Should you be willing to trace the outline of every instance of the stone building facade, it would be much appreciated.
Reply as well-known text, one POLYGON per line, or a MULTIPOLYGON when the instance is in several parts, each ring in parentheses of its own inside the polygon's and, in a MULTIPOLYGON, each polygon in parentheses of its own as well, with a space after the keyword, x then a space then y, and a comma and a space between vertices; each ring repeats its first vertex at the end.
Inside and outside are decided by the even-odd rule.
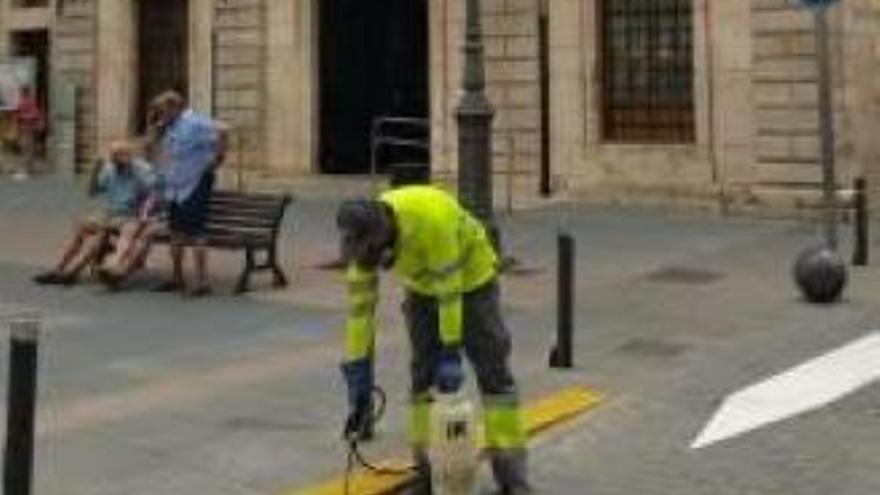
MULTIPOLYGON (((701 201, 746 207, 780 203, 797 205, 814 200, 821 176, 817 106, 817 70, 813 17, 785 0, 482 0, 489 97, 497 112, 494 123, 495 171, 513 170, 518 184, 538 188, 542 139, 541 74, 542 46, 546 46, 549 75, 549 167, 554 188, 568 188, 586 197, 701 201), (550 26, 542 40, 538 20, 544 7, 550 26)), ((70 82, 78 87, 78 157, 88 161, 112 138, 138 132, 147 90, 171 84, 187 93, 193 106, 230 124, 241 139, 238 159, 250 173, 273 176, 296 176, 331 172, 366 172, 363 166, 334 168, 332 142, 351 147, 352 156, 367 156, 368 117, 383 114, 417 114, 429 121, 431 162, 435 173, 454 175, 457 161, 455 112, 461 79, 465 0, 0 0, 0 53, 10 53, 10 35, 21 29, 46 29, 50 36, 49 83, 70 82)), ((880 0, 843 0, 830 12, 839 176, 842 185, 861 174, 880 190, 879 140, 873 136, 880 130, 880 0)))
MULTIPOLYGON (((596 12, 603 0, 551 0, 552 50, 554 104, 552 108, 555 166, 569 164, 575 188, 594 196, 638 198, 654 196, 674 200, 704 200, 737 207, 772 205, 796 206, 815 201, 821 176, 818 118, 817 66, 813 15, 785 0, 694 0, 688 3, 692 6, 694 139, 691 143, 667 144, 617 143, 603 138, 601 75, 601 48, 593 41, 601 38, 596 12)), ((830 11, 838 181, 845 186, 856 175, 868 176, 875 188, 878 184, 877 141, 871 138, 880 124, 877 61, 880 49, 880 2, 873 0, 842 1, 830 11)))

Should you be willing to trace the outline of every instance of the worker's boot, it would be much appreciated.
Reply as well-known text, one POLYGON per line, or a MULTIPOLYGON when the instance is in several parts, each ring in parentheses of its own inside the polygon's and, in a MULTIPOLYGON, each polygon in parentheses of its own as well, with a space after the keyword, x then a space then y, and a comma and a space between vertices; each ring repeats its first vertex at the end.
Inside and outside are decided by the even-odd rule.
POLYGON ((518 452, 513 452, 506 451, 502 452, 494 452, 491 456, 491 465, 494 478, 499 488, 496 495, 532 495, 534 492, 528 481, 526 456, 524 451, 518 452))
POLYGON ((400 492, 403 495, 433 495, 430 478, 422 478, 421 476, 417 476, 416 480, 405 489, 404 491, 400 492))
POLYGON ((536 493, 530 488, 526 487, 524 488, 502 488, 493 493, 492 495, 533 495, 536 493))
POLYGON ((413 453, 414 461, 415 465, 414 470, 415 472, 413 480, 401 494, 404 495, 432 495, 432 491, 431 468, 427 454, 420 449, 415 449, 413 453))

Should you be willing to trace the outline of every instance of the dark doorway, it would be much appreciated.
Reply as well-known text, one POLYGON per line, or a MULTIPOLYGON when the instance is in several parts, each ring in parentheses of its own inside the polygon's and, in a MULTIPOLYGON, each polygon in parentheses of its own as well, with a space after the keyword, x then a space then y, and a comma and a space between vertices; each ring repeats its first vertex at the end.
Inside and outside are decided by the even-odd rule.
POLYGON ((138 41, 139 80, 137 119, 137 130, 144 130, 146 109, 150 100, 161 92, 171 89, 179 91, 185 97, 188 93, 188 50, 189 2, 185 0, 140 0, 139 4, 138 41))
POLYGON ((48 101, 49 83, 49 36, 47 30, 28 30, 26 31, 17 31, 13 33, 11 38, 12 46, 12 52, 13 56, 32 57, 36 62, 35 91, 40 103, 45 107, 48 101))
MULTIPOLYGON (((323 0, 320 4, 320 166, 323 173, 367 173, 370 168, 370 127, 374 118, 380 116, 428 117, 428 17, 427 0, 323 0)), ((409 158, 397 155, 397 161, 409 158)))

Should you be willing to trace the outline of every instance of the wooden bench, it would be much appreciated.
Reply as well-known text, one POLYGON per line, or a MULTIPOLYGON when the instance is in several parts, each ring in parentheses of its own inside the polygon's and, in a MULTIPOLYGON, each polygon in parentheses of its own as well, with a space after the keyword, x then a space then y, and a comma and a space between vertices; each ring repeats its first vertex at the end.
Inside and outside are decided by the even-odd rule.
MULTIPOLYGON (((218 190, 213 192, 208 209, 205 240, 209 247, 218 249, 235 250, 243 250, 245 255, 244 266, 236 284, 235 293, 243 293, 249 290, 250 277, 253 272, 270 270, 273 274, 273 287, 284 287, 288 285, 288 280, 279 263, 278 252, 278 237, 280 226, 287 208, 292 202, 292 197, 288 194, 242 193, 231 191, 218 190), (263 254, 263 261, 258 261, 258 254, 263 254)), ((171 239, 166 232, 159 241, 167 242, 171 239)))
MULTIPOLYGON (((243 250, 245 255, 244 266, 236 284, 235 293, 243 293, 249 290, 251 273, 269 270, 273 274, 273 287, 284 287, 288 285, 288 280, 279 263, 278 250, 278 237, 281 223, 287 208, 294 200, 290 194, 241 193, 232 191, 217 190, 213 192, 209 203, 204 240, 207 246, 211 248, 230 250, 243 250), (262 261, 258 260, 258 254, 262 254, 262 261)), ((171 243, 171 234, 163 227, 153 237, 154 243, 165 244, 171 243)))

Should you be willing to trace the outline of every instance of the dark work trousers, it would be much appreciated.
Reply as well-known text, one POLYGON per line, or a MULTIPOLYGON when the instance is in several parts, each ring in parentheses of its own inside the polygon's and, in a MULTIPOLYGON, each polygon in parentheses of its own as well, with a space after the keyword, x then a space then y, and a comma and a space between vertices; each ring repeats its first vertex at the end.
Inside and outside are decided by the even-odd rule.
MULTIPOLYGON (((511 337, 500 312, 500 289, 495 279, 481 287, 463 296, 463 347, 475 373, 484 408, 500 403, 510 408, 518 408, 518 395, 509 364, 511 349, 511 337)), ((436 359, 441 348, 439 333, 438 303, 436 299, 409 292, 403 307, 412 347, 411 376, 413 401, 426 396, 433 383, 436 359)), ((495 479, 499 486, 507 490, 528 487, 526 471, 526 453, 524 445, 516 448, 492 448, 488 450, 495 479)), ((429 478, 430 469, 424 447, 415 446, 416 462, 429 478)))

